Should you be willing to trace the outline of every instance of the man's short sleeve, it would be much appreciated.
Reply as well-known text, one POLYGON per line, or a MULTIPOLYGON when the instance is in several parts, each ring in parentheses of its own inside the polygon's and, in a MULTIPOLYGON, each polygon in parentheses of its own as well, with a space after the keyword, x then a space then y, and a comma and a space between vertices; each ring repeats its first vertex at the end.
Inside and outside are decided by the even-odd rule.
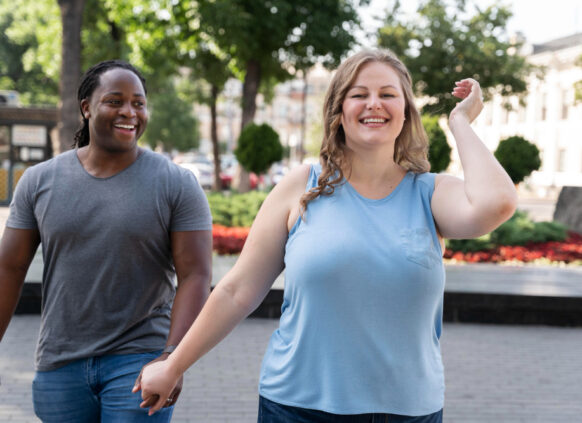
POLYGON ((38 229, 37 222, 34 213, 34 192, 33 173, 31 169, 27 169, 20 179, 16 187, 10 206, 10 213, 6 223, 6 227, 18 229, 38 229))
POLYGON ((212 219, 207 198, 192 172, 184 170, 180 172, 180 189, 177 196, 172 214, 171 231, 212 230, 212 219))

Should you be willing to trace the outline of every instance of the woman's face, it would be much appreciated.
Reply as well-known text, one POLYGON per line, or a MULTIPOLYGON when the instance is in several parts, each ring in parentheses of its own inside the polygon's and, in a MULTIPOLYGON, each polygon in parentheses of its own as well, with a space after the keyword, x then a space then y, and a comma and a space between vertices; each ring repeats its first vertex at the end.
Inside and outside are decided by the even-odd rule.
POLYGON ((120 152, 130 150, 137 147, 137 141, 145 130, 148 120, 148 115, 146 99, 144 88, 138 76, 130 70, 119 68, 113 68, 100 75, 100 84, 94 91, 89 99, 85 99, 81 103, 84 115, 89 121, 90 143, 95 146, 111 152, 120 152))
POLYGON ((342 104, 342 112, 341 121, 346 139, 346 145, 352 150, 360 148, 375 148, 389 144, 393 146, 395 140, 400 133, 404 123, 406 102, 398 74, 389 65, 379 62, 371 62, 362 66, 353 84, 347 93, 342 104))

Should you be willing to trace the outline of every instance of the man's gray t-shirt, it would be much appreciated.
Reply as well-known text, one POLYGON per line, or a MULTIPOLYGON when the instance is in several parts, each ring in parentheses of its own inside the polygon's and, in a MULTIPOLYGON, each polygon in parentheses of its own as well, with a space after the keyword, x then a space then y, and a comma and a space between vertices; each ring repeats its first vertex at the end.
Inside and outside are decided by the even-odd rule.
POLYGON ((40 333, 36 353, 36 368, 41 371, 54 369, 77 359, 108 354, 140 353, 163 348, 169 331, 171 309, 175 292, 170 232, 175 231, 211 230, 211 217, 206 197, 191 172, 176 165, 161 155, 145 150, 132 165, 110 178, 96 178, 85 171, 74 150, 27 169, 18 184, 11 204, 7 227, 40 230, 44 265, 42 289, 42 309, 40 333))

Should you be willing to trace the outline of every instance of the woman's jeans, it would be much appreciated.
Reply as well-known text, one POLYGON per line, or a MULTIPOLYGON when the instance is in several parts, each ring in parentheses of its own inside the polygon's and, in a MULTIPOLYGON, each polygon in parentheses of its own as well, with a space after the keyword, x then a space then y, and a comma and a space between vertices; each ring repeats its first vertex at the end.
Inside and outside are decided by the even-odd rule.
POLYGON ((35 413, 44 423, 130 423, 134 422, 165 423, 170 422, 173 407, 164 408, 149 418, 147 409, 140 408, 141 392, 133 394, 132 389, 143 366, 161 355, 161 350, 148 353, 100 356, 75 361, 55 370, 37 372, 33 382, 33 400, 35 413))
POLYGON ((347 415, 341 415, 333 414, 321 411, 289 406, 283 405, 269 400, 261 396, 259 399, 258 423, 442 423, 442 410, 432 414, 424 416, 405 416, 401 415, 377 413, 369 414, 347 415))

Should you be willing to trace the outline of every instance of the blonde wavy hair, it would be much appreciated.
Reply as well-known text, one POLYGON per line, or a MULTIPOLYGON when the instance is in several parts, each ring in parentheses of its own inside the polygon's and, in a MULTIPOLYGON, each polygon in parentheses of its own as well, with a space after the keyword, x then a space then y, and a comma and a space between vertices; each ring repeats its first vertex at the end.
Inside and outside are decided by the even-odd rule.
POLYGON ((367 64, 377 62, 387 64, 397 73, 405 98, 405 119, 403 127, 395 142, 394 155, 394 161, 407 170, 416 173, 423 173, 430 170, 430 165, 428 159, 428 139, 421 121, 420 114, 414 103, 414 98, 412 88, 412 80, 406 66, 389 50, 363 50, 353 55, 347 59, 338 67, 327 91, 323 107, 324 135, 320 152, 320 160, 322 171, 318 179, 318 185, 307 192, 300 198, 301 210, 305 211, 309 202, 319 196, 333 194, 336 185, 340 184, 344 178, 343 169, 348 169, 350 165, 346 154, 347 150, 344 131, 341 124, 342 104, 348 91, 354 83, 362 67, 367 64))

